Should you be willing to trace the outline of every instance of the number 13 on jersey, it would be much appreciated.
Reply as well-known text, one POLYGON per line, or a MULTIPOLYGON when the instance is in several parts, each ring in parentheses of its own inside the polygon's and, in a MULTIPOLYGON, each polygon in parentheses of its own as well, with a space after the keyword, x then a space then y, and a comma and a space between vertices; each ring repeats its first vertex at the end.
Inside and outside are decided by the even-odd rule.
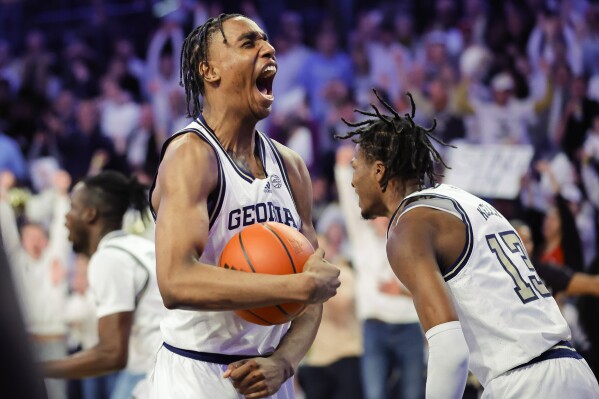
POLYGON ((540 294, 541 297, 551 297, 551 294, 539 278, 534 267, 530 261, 521 241, 516 232, 512 230, 508 230, 497 234, 491 234, 486 236, 486 240, 490 250, 494 253, 502 267, 510 276, 516 285, 514 290, 524 304, 538 299, 540 294), (516 265, 513 261, 515 255, 519 255, 526 267, 526 270, 521 266, 516 265), (503 243, 512 256, 505 251, 501 242, 503 243), (522 276, 523 272, 529 275, 526 278, 522 276), (530 283, 526 282, 527 278, 530 283))

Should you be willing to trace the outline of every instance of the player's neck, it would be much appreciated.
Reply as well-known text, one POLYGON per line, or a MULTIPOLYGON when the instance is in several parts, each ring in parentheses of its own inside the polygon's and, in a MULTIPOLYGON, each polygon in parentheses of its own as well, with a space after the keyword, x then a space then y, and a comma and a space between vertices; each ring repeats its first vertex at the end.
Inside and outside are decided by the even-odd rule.
POLYGON ((407 181, 390 181, 386 191, 383 195, 383 200, 386 210, 386 214, 381 216, 391 218, 396 211, 400 206, 405 198, 416 191, 420 190, 420 186, 416 180, 411 180, 407 181))
POLYGON ((202 115, 210 128, 214 131, 223 147, 229 152, 237 154, 244 154, 248 156, 254 153, 255 140, 254 139, 256 120, 250 117, 246 118, 242 118, 238 113, 229 110, 225 107, 219 108, 215 107, 205 106, 202 115))
POLYGON ((89 243, 86 253, 87 256, 90 257, 96 252, 100 242, 106 235, 114 231, 118 230, 120 229, 112 227, 99 225, 91 229, 89 243))

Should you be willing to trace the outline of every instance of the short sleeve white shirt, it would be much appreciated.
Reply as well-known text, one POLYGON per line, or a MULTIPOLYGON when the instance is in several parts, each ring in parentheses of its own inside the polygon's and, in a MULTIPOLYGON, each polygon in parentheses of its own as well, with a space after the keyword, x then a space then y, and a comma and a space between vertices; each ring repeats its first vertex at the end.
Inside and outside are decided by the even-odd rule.
POLYGON ((160 323, 165 311, 157 284, 155 265, 155 254, 154 243, 146 239, 120 231, 115 231, 106 235, 101 241, 96 252, 90 259, 88 273, 89 285, 95 301, 98 320, 103 317, 122 312, 135 311, 129 344, 129 355, 127 369, 136 373, 147 372, 152 365, 155 353, 162 343, 160 331, 160 323), (143 294, 136 305, 136 298, 143 289, 143 294))

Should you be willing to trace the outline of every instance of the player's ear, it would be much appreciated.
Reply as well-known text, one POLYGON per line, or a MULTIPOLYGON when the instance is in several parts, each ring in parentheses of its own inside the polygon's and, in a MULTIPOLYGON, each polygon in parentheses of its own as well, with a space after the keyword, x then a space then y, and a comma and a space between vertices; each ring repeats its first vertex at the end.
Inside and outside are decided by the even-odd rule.
POLYGON ((377 180, 377 182, 381 182, 385 173, 386 169, 386 167, 384 163, 380 161, 375 161, 374 164, 374 169, 375 177, 377 180))
POLYGON ((93 207, 86 207, 82 212, 82 219, 87 223, 91 223, 95 221, 99 216, 99 213, 97 208, 93 207))
POLYGON ((202 61, 199 66, 199 72, 200 76, 205 82, 210 83, 217 83, 220 79, 220 75, 218 69, 208 62, 202 61))

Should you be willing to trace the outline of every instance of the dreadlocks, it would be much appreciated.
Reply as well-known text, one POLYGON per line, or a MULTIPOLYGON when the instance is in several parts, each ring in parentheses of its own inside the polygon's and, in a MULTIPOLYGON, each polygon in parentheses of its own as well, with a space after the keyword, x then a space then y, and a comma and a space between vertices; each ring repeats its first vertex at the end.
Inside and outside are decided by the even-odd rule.
POLYGON ((451 146, 434 137, 431 133, 436 128, 436 120, 433 120, 433 126, 429 129, 425 129, 414 122, 415 104, 411 94, 407 93, 412 107, 411 114, 406 114, 402 117, 373 89, 374 94, 383 106, 393 115, 383 115, 375 105, 371 103, 374 113, 356 109, 355 112, 375 119, 370 119, 360 122, 352 123, 342 118, 345 124, 356 129, 343 136, 339 135, 334 136, 340 139, 350 139, 359 145, 369 161, 380 160, 385 164, 385 171, 380 184, 384 192, 392 178, 399 177, 403 179, 417 179, 420 187, 424 187, 426 176, 433 186, 441 175, 435 171, 435 163, 438 162, 448 168, 438 152, 431 143, 431 139, 444 146, 451 146))
POLYGON ((188 35, 184 42, 181 53, 180 60, 180 85, 185 88, 188 117, 196 117, 201 111, 200 95, 204 95, 204 83, 200 68, 201 63, 208 63, 208 46, 214 32, 218 29, 223 37, 224 43, 228 43, 222 26, 223 22, 231 18, 244 16, 240 14, 221 14, 216 18, 210 18, 204 24, 197 27, 188 35))

